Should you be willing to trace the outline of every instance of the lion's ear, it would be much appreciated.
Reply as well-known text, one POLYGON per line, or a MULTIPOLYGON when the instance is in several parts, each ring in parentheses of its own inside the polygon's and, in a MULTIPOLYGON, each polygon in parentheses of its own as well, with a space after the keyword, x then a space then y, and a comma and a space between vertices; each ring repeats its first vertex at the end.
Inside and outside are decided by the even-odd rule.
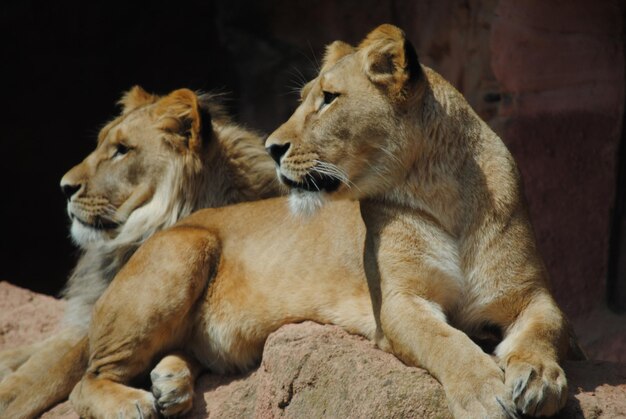
POLYGON ((202 147, 201 130, 202 125, 198 97, 195 92, 188 89, 178 89, 161 99, 157 104, 156 112, 159 117, 160 128, 167 132, 177 134, 183 141, 187 147, 194 151, 198 151, 202 147))
POLYGON ((118 102, 118 104, 122 106, 122 113, 126 114, 139 107, 144 105, 151 104, 157 101, 158 97, 145 91, 142 87, 136 85, 122 95, 118 102))
POLYGON ((364 69, 368 77, 373 83, 386 88, 392 93, 407 94, 409 86, 421 77, 422 71, 416 51, 401 29, 389 24, 383 24, 371 32, 359 46, 359 50, 363 50, 365 58, 364 69))
POLYGON ((328 45, 327 45, 322 63, 322 67, 321 72, 329 68, 342 58, 347 55, 354 52, 356 50, 353 46, 342 41, 335 41, 328 45))

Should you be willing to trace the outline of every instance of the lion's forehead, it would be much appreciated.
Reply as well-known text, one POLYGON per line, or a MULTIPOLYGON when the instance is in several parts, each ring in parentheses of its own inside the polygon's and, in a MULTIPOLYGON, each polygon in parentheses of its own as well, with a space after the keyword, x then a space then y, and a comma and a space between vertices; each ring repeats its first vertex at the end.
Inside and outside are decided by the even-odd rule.
POLYGON ((146 132, 153 130, 156 122, 149 115, 144 112, 140 114, 134 114, 130 116, 121 124, 116 127, 118 137, 115 139, 122 139, 122 137, 131 138, 140 138, 144 136, 146 132))
POLYGON ((315 78, 306 83, 301 90, 301 99, 305 99, 310 94, 319 93, 320 90, 331 90, 347 83, 360 73, 358 70, 359 69, 358 60, 351 55, 341 59, 330 68, 323 71, 315 78))
POLYGON ((140 140, 144 137, 147 137, 146 133, 150 132, 156 128, 156 122, 149 105, 132 111, 127 114, 120 115, 111 121, 101 129, 98 138, 98 144, 118 142, 125 140, 131 140, 135 139, 140 140))

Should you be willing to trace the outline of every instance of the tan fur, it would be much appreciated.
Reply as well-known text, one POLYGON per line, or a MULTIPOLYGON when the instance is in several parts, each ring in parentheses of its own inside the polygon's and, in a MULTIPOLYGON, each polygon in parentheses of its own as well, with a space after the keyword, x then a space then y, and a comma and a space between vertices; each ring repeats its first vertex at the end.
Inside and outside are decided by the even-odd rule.
POLYGON ((296 203, 300 196, 313 193, 335 198, 346 197, 360 199, 362 216, 367 229, 366 272, 372 290, 379 329, 378 342, 409 364, 425 366, 443 384, 455 417, 502 417, 514 414, 515 408, 527 415, 552 415, 564 406, 568 392, 565 375, 558 363, 568 349, 568 328, 563 315, 550 294, 546 269, 539 255, 522 196, 519 176, 514 160, 498 136, 476 115, 461 95, 435 72, 418 64, 417 56, 401 30, 391 25, 383 25, 371 32, 355 51, 342 46, 340 51, 329 51, 319 76, 309 85, 307 93, 293 116, 266 141, 276 160, 280 154, 280 175, 289 184, 304 187, 320 165, 332 166, 345 180, 338 190, 331 193, 294 191, 296 203), (505 337, 496 349, 497 364, 485 354, 466 336, 487 323, 501 328, 505 337), (335 99, 325 104, 328 92, 333 92, 335 99))
MULTIPOLYGON (((471 110, 459 93, 432 71, 419 66, 399 29, 386 25, 368 36, 358 49, 334 42, 328 49, 321 75, 303 88, 301 105, 290 119, 267 140, 268 149, 280 163, 280 177, 309 191, 295 190, 289 200, 274 199, 197 212, 147 241, 131 258, 96 305, 89 335, 91 354, 87 372, 70 397, 75 410, 84 417, 153 417, 167 408, 181 413, 189 406, 165 404, 158 395, 128 387, 131 380, 146 373, 162 352, 182 349, 186 357, 174 361, 184 373, 191 358, 214 372, 246 370, 260 358, 264 341, 270 333, 285 323, 307 320, 335 324, 375 340, 409 364, 427 367, 443 384, 455 417, 515 417, 516 406, 531 414, 548 414, 561 407, 567 392, 564 375, 557 362, 567 346, 564 319, 547 290, 545 275, 520 196, 519 181, 513 160, 500 140, 471 110), (506 337, 497 350, 497 363, 469 339, 468 334, 479 333, 485 324, 500 327, 506 337), (360 198, 360 207, 345 199, 320 204, 328 197, 360 198), (318 192, 329 182, 342 183, 334 193, 318 192), (291 214, 290 208, 310 213, 307 218, 291 214), (159 286, 144 287, 148 280, 159 286)), ((188 394, 184 380, 171 386, 179 394, 188 394)))
POLYGON ((73 239, 84 250, 65 290, 67 308, 62 331, 44 342, 0 353, 0 370, 5 378, 0 383, 0 417, 22 418, 32 417, 66 397, 84 372, 87 361, 86 329, 89 324, 93 305, 126 261, 148 237, 199 208, 219 206, 277 195, 280 187, 274 176, 274 165, 263 149, 260 136, 244 129, 231 122, 214 98, 182 88, 162 97, 149 94, 136 85, 120 99, 123 112, 100 131, 96 149, 81 163, 65 174, 60 184, 72 194, 68 200, 68 212, 72 221, 73 239))
MULTIPOLYGON (((189 358, 199 361, 204 368, 219 373, 247 370, 258 362, 267 336, 283 324, 308 320, 339 325, 352 332, 374 339, 376 326, 363 267, 365 231, 355 202, 344 201, 328 204, 307 221, 293 216, 284 197, 195 212, 173 227, 155 235, 138 250, 120 272, 96 305, 89 338, 91 353, 87 374, 70 395, 74 407, 83 417, 110 417, 140 410, 143 417, 153 417, 159 412, 184 412, 191 406, 182 400, 179 404, 170 400, 186 398, 189 393, 189 380, 171 380, 158 384, 181 396, 164 400, 160 390, 154 392, 155 376, 152 372, 154 394, 124 386, 137 376, 147 371, 159 354, 172 350, 184 350, 185 359, 175 361, 185 376, 189 358), (144 287, 149 280, 159 286, 144 287)), ((157 380, 163 380, 163 374, 157 374, 157 380)))

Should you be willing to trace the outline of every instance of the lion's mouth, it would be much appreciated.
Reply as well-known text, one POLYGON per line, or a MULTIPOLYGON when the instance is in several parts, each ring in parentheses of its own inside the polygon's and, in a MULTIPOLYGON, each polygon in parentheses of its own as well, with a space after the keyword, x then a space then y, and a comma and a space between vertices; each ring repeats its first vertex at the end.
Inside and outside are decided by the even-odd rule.
POLYGON ((113 230, 119 227, 120 224, 99 216, 93 218, 92 222, 87 222, 83 220, 76 215, 72 214, 72 219, 76 220, 82 225, 89 228, 100 231, 104 231, 113 230))
POLYGON ((340 180, 332 176, 318 173, 308 173, 302 182, 296 182, 288 178, 281 174, 281 181, 289 187, 304 190, 311 192, 322 192, 320 191, 331 192, 337 190, 340 185, 340 180))

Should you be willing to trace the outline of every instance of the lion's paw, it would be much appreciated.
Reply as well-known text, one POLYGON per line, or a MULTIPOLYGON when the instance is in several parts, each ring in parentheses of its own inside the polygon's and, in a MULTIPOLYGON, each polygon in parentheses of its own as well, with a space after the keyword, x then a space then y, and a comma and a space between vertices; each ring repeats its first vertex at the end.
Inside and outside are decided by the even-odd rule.
POLYGON ((563 408, 567 400, 568 390, 565 374, 561 367, 554 361, 540 362, 510 361, 505 371, 506 383, 512 393, 512 397, 519 411, 529 416, 551 416, 563 408))
POLYGON ((150 374, 152 385, 152 392, 156 399, 160 413, 166 417, 182 415, 186 413, 192 408, 194 392, 194 384, 192 376, 188 370, 173 372, 158 365, 150 374))
POLYGON ((511 399, 510 394, 502 381, 491 380, 480 383, 478 387, 472 386, 468 390, 474 393, 468 396, 461 397, 455 396, 448 396, 451 409, 455 418, 482 418, 515 419, 519 418, 515 405, 511 399))
POLYGON ((510 391, 504 381, 504 374, 491 358, 486 356, 470 370, 464 371, 456 382, 445 386, 447 398, 452 412, 455 418, 498 418, 503 419, 518 418, 515 405, 512 400, 510 391))
POLYGON ((159 417, 155 399, 152 393, 106 380, 97 380, 84 378, 74 388, 69 398, 73 408, 81 417, 98 418, 135 419, 155 419, 159 417))
POLYGON ((154 397, 151 393, 141 390, 135 390, 135 395, 124 400, 119 400, 117 405, 115 408, 113 417, 117 418, 132 419, 155 419, 159 418, 154 397))

